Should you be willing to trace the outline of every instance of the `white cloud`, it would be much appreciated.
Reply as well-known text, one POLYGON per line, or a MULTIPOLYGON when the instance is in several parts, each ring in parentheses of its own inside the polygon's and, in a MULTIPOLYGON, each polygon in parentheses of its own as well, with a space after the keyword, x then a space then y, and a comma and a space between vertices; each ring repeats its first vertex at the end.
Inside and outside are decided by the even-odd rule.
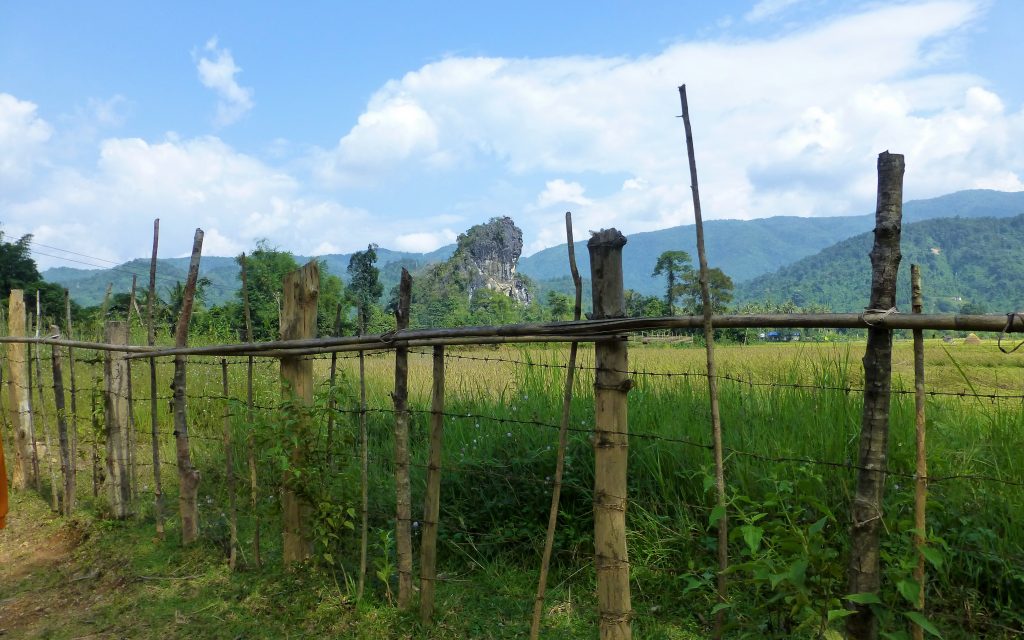
MULTIPOLYGON (((356 147, 373 158, 363 165, 368 180, 415 174, 425 181, 439 168, 430 158, 445 156, 452 171, 485 168, 524 181, 539 175, 548 183, 543 194, 522 199, 514 215, 526 231, 528 251, 562 241, 561 218, 537 207, 559 201, 576 204, 577 227, 594 229, 613 225, 631 233, 693 221, 676 85, 684 81, 688 86, 704 212, 708 218, 863 213, 873 207, 875 155, 885 149, 907 154, 907 196, 926 197, 977 185, 981 179, 1011 185, 1004 175, 1024 172, 1024 116, 1010 113, 981 77, 944 71, 935 52, 957 38, 978 19, 984 5, 968 0, 934 0, 925 2, 874 5, 865 10, 803 26, 766 39, 680 41, 651 56, 522 59, 453 57, 426 65, 380 87, 357 124, 326 157, 357 163, 356 147), (394 105, 402 105, 416 117, 395 118, 394 105)), ((785 8, 779 2, 758 4, 761 17, 785 8)))
POLYGON ((795 5, 805 1, 806 0, 761 0, 753 6, 749 12, 744 15, 744 19, 750 22, 757 22, 774 17, 795 5))
POLYGON ((401 234, 395 237, 395 241, 394 248, 404 251, 417 252, 429 252, 456 241, 457 237, 457 233, 450 229, 444 229, 436 232, 421 232, 401 234))
POLYGON ((538 196, 537 203, 538 207, 547 207, 556 204, 577 204, 583 206, 591 204, 591 200, 584 196, 585 189, 579 182, 568 182, 562 179, 556 179, 546 182, 544 191, 538 196))
POLYGON ((20 100, 8 93, 0 93, 0 189, 6 189, 25 184, 30 179, 37 164, 43 159, 44 147, 54 133, 52 127, 37 114, 37 105, 31 102, 20 100))
POLYGON ((230 50, 218 47, 217 38, 211 38, 203 48, 203 54, 193 54, 200 82, 206 87, 214 91, 218 96, 216 124, 224 126, 234 123, 253 107, 253 89, 238 84, 235 76, 243 70, 236 65, 230 50))

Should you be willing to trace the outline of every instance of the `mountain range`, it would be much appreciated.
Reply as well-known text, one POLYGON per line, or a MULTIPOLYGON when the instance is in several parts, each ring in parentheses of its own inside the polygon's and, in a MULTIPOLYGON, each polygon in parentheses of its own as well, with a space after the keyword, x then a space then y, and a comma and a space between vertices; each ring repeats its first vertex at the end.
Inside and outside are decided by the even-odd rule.
MULTIPOLYGON (((760 296, 788 299, 795 291, 808 302, 821 301, 837 311, 862 307, 857 294, 822 284, 816 289, 808 278, 817 267, 816 277, 823 278, 834 250, 842 259, 838 262, 856 270, 862 262, 865 270, 874 214, 851 216, 819 217, 780 216, 750 220, 706 220, 705 233, 709 265, 720 268, 737 283, 737 300, 753 300, 760 296)), ((957 250, 959 238, 967 234, 982 242, 995 220, 1024 214, 1024 192, 969 190, 924 200, 909 201, 904 204, 904 222, 908 230, 906 240, 927 245, 930 237, 941 253, 931 253, 931 247, 920 257, 937 256, 934 268, 942 271, 942 283, 958 278, 956 286, 943 284, 945 298, 963 298, 1000 306, 1008 300, 998 294, 1003 284, 990 288, 972 284, 973 290, 967 297, 960 289, 968 286, 965 267, 971 259, 983 257, 985 246, 978 247, 980 254, 957 250), (941 218, 960 218, 954 226, 928 228, 933 235, 919 238, 914 223, 941 218)), ((629 235, 623 254, 624 287, 649 295, 663 294, 663 280, 650 276, 658 256, 666 250, 685 250, 696 260, 694 225, 687 225, 629 235)), ((138 287, 148 287, 149 260, 137 259, 111 269, 94 270, 57 267, 42 272, 45 279, 67 287, 76 301, 85 306, 99 304, 109 282, 115 292, 129 291, 133 274, 138 274, 138 287)), ((569 285, 566 244, 561 244, 520 259, 518 270, 533 279, 540 289, 566 290, 569 285)), ((450 244, 427 254, 378 249, 378 261, 386 292, 397 279, 403 265, 412 271, 449 258, 456 247, 450 244)), ((212 281, 206 302, 212 306, 233 298, 238 286, 238 265, 232 257, 203 256, 200 272, 212 281)), ((158 260, 158 289, 161 293, 186 277, 188 257, 158 260)), ((350 253, 321 256, 331 273, 345 277, 350 253)), ((589 259, 585 241, 576 242, 576 255, 581 275, 589 274, 589 259)), ((1006 242, 1019 242, 1012 226, 1001 228, 1006 242)), ((916 244, 904 250, 904 256, 920 255, 916 244)), ((855 284, 854 290, 867 291, 863 284, 855 284)), ((296 255, 300 263, 309 258, 296 255)))

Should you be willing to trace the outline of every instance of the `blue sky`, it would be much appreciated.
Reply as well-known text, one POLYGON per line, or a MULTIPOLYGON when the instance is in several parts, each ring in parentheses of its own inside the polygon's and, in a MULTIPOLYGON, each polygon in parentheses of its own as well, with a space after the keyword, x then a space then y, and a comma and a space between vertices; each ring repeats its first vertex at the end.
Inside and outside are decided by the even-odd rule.
MULTIPOLYGON (((56 246, 100 259, 67 256, 98 265, 147 255, 153 217, 161 217, 163 256, 184 254, 198 225, 207 231, 206 254, 229 255, 251 248, 259 238, 306 255, 353 251, 373 242, 394 249, 429 250, 452 241, 460 231, 496 215, 511 215, 523 229, 527 254, 563 241, 562 212, 572 209, 578 231, 614 226, 631 233, 692 222, 676 85, 688 83, 705 215, 720 218, 867 213, 874 205, 874 156, 883 149, 907 154, 907 197, 928 197, 963 188, 1024 189, 1024 88, 1015 74, 1024 54, 1024 4, 1013 0, 937 0, 914 2, 791 0, 623 3, 339 3, 17 3, 0 0, 0 223, 8 237, 34 233, 41 253, 59 254, 56 246)), ((41 266, 84 266, 39 254, 41 266)))

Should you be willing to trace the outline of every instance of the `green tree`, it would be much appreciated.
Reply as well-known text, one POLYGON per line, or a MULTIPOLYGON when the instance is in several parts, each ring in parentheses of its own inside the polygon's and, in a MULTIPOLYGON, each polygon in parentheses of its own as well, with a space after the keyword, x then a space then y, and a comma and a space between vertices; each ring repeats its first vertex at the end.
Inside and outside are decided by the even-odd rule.
POLYGON ((521 311, 515 301, 506 294, 482 287, 474 291, 470 305, 470 323, 476 325, 489 325, 512 324, 519 320, 521 311))
POLYGON ((666 280, 665 307, 665 314, 672 316, 676 313, 675 301, 684 292, 683 283, 692 276, 693 270, 690 255, 684 251, 665 251, 659 256, 651 276, 665 276, 666 280))
POLYGON ((554 291, 549 290, 546 295, 545 305, 547 309, 547 317, 553 321, 573 320, 574 302, 568 295, 554 291))
POLYGON ((360 333, 365 333, 370 322, 374 315, 372 310, 377 306, 383 291, 383 286, 380 281, 380 271, 375 265, 377 258, 377 244, 369 244, 366 250, 354 253, 350 258, 347 269, 350 279, 348 290, 351 299, 361 319, 359 328, 360 333))
POLYGON ((626 315, 629 317, 656 317, 662 315, 664 311, 664 303, 656 296, 648 296, 631 289, 627 289, 624 293, 625 297, 626 315))
POLYGON ((30 246, 32 239, 32 235, 26 235, 14 242, 6 242, 2 231, 0 231, 0 295, 7 299, 12 289, 24 289, 29 285, 40 281, 41 277, 36 264, 32 258, 30 246))
MULTIPOLYGON (((727 310, 727 306, 733 299, 734 284, 730 277, 718 268, 709 268, 708 273, 708 285, 712 308, 712 313, 717 314, 723 313, 727 310)), ((702 315, 704 310, 698 271, 692 270, 686 276, 682 284, 680 292, 686 300, 686 310, 694 315, 702 315)))

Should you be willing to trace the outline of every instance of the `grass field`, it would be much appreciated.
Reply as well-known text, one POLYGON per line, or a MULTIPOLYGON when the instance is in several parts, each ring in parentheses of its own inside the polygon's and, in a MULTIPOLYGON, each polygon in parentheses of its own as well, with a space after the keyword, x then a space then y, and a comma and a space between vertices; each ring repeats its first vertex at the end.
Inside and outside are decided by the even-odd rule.
MULTIPOLYGON (((230 574, 223 559, 227 533, 220 364, 209 358, 190 366, 189 391, 194 460, 202 472, 202 544, 182 551, 173 517, 165 541, 153 539, 149 466, 140 466, 139 517, 123 524, 102 521, 103 500, 89 498, 87 421, 80 421, 82 514, 68 525, 51 519, 37 498, 18 497, 11 529, 0 534, 0 562, 10 562, 12 541, 62 540, 68 554, 45 568, 0 579, 0 620, 17 620, 20 637, 219 637, 512 638, 525 637, 548 510, 567 349, 553 346, 449 350, 440 553, 444 580, 438 586, 438 624, 428 631, 389 603, 394 570, 390 392, 393 359, 376 354, 367 358, 371 445, 371 534, 369 594, 356 604, 351 587, 357 562, 358 522, 346 509, 357 507, 356 359, 340 357, 335 431, 328 449, 326 399, 319 401, 309 453, 310 481, 340 525, 318 528, 316 564, 299 572, 281 574, 277 491, 282 433, 272 408, 250 427, 239 405, 233 405, 236 471, 244 480, 245 432, 254 428, 260 456, 259 508, 248 508, 248 486, 239 489, 243 573, 230 574), (67 587, 86 604, 81 617, 8 616, 30 598, 67 587), (266 568, 251 567, 250 541, 257 521, 262 530, 266 568), (99 566, 103 577, 73 580, 99 566)), ((847 520, 859 434, 862 343, 795 343, 721 347, 718 352, 731 527, 730 637, 821 637, 842 624, 834 618, 845 594, 847 520)), ((993 342, 969 345, 928 341, 926 363, 930 391, 966 395, 928 398, 930 476, 944 479, 931 485, 928 535, 935 550, 928 587, 929 617, 947 638, 1017 637, 1024 625, 1024 400, 977 398, 973 395, 1024 395, 1024 357, 999 354, 993 342)), ((705 638, 715 600, 710 438, 703 349, 631 345, 630 452, 629 537, 636 638, 705 638)), ((572 414, 572 428, 544 637, 589 638, 596 635, 591 551, 592 453, 586 430, 593 425, 593 349, 583 348, 572 414)), ((879 608, 885 629, 898 637, 907 630, 908 580, 912 563, 912 478, 913 464, 913 395, 893 396, 891 454, 883 548, 885 583, 879 608)), ((429 353, 410 355, 410 401, 413 411, 414 513, 420 512, 431 366, 429 353)), ((257 405, 274 406, 280 394, 275 363, 257 362, 257 405)), ((894 352, 895 388, 913 389, 910 341, 899 341, 894 352)), ((140 462, 148 460, 148 401, 136 406, 140 462)), ((244 362, 231 364, 231 396, 244 398, 244 362)), ((92 373, 80 366, 80 407, 87 407, 92 373)), ((136 394, 148 393, 148 368, 135 368, 136 394)), ((175 475, 168 466, 163 478, 173 507, 175 475)), ((315 360, 318 381, 327 380, 328 359, 315 360)), ((165 395, 171 367, 161 365, 160 393, 165 395)), ((164 460, 173 460, 173 440, 161 441, 164 460)), ((160 401, 161 423, 168 421, 167 402, 160 401)))

